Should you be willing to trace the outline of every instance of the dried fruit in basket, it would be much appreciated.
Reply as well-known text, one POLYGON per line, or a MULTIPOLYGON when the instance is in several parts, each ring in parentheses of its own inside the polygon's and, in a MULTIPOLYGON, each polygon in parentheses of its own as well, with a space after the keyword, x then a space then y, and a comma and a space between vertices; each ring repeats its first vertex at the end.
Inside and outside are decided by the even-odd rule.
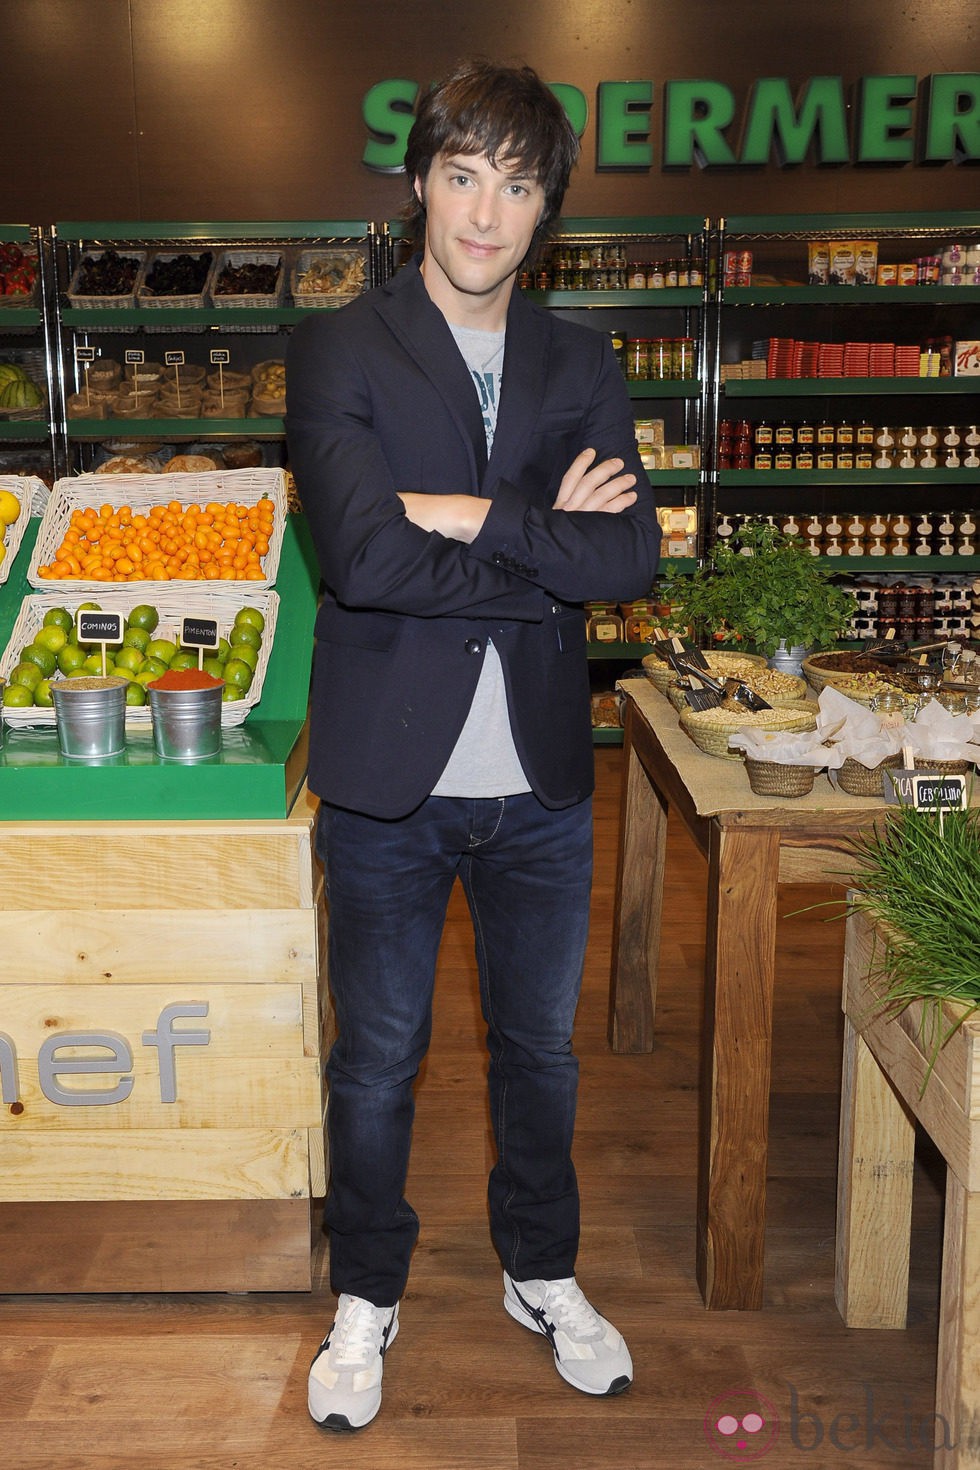
POLYGON ((184 506, 177 501, 154 505, 144 512, 108 505, 73 510, 61 542, 50 561, 38 567, 38 575, 45 580, 81 579, 102 582, 161 581, 263 581, 262 558, 268 553, 274 524, 275 502, 264 497, 251 506, 231 502, 184 506))

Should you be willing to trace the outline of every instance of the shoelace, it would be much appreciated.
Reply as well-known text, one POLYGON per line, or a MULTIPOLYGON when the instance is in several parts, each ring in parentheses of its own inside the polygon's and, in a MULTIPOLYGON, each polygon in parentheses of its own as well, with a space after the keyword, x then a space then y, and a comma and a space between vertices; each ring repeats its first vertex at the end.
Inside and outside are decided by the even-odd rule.
POLYGON ((541 1308, 553 1316, 558 1326, 571 1330, 573 1335, 581 1337, 599 1334, 601 1330, 597 1315, 585 1296, 575 1283, 553 1282, 547 1284, 541 1308))
POLYGON ((379 1352, 379 1338, 383 1330, 382 1312, 365 1302, 351 1302, 347 1306, 342 1318, 336 1324, 331 1341, 332 1354, 336 1366, 346 1368, 366 1365, 379 1352))

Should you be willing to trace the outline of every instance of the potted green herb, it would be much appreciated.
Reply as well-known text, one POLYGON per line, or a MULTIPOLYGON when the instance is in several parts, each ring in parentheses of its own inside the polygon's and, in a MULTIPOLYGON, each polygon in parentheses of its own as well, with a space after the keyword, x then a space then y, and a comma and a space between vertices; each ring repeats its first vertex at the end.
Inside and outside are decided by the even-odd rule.
POLYGON ((834 571, 815 557, 800 538, 787 536, 767 521, 745 522, 739 530, 741 549, 737 551, 724 543, 718 544, 694 574, 684 574, 669 566, 661 580, 661 595, 672 604, 675 619, 693 626, 697 633, 721 641, 744 641, 785 669, 792 663, 797 673, 807 649, 831 645, 846 631, 856 604, 852 593, 833 581, 834 571))

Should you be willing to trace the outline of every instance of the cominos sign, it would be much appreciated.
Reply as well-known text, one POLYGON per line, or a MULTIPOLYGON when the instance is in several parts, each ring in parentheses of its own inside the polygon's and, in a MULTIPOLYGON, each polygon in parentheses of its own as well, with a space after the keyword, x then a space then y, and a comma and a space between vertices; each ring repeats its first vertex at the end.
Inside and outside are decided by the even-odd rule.
MULTIPOLYGON (((980 72, 936 73, 921 80, 910 74, 865 74, 849 89, 840 76, 813 76, 794 92, 787 78, 769 77, 753 81, 741 108, 734 89, 714 80, 668 80, 662 84, 662 127, 657 158, 654 139, 655 84, 648 80, 599 82, 596 97, 596 169, 647 171, 658 164, 665 168, 751 167, 798 164, 929 165, 980 161, 980 72)), ((362 99, 362 118, 372 134, 361 157, 366 167, 379 172, 400 172, 419 85, 408 79, 389 79, 374 84, 362 99)), ((589 106, 585 93, 567 82, 551 84, 580 137, 588 122, 589 106)))

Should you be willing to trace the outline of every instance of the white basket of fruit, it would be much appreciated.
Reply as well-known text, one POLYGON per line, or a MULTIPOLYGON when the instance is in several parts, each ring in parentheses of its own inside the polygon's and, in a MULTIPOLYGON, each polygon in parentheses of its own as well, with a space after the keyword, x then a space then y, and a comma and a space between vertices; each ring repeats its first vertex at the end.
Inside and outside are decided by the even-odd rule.
POLYGON ((0 476, 0 585, 7 580, 31 516, 33 503, 47 493, 45 485, 38 478, 29 476, 0 476))
POLYGON ((227 684, 220 717, 223 726, 240 725, 259 701, 274 641, 279 599, 277 592, 238 585, 215 590, 188 583, 149 598, 143 583, 138 588, 106 590, 91 600, 59 591, 32 594, 24 599, 0 662, 0 678, 6 681, 2 696, 4 721, 12 728, 55 728, 55 714, 50 693, 50 681, 103 673, 101 645, 79 645, 73 633, 80 603, 107 612, 121 612, 126 630, 123 645, 106 647, 106 671, 128 677, 126 726, 150 726, 150 709, 145 693, 147 684, 173 668, 197 668, 202 657, 197 649, 180 649, 179 640, 182 618, 217 619, 220 644, 216 654, 204 653, 204 668, 227 684))
POLYGON ((57 480, 45 510, 27 574, 30 585, 41 590, 98 591, 131 579, 147 595, 189 582, 209 588, 233 585, 261 589, 275 584, 286 518, 285 475, 276 467, 198 473, 88 475, 57 480), (264 531, 258 536, 249 528, 257 516, 264 531), (124 554, 107 560, 109 549, 123 548, 124 554), (235 556, 247 558, 244 565, 232 564, 235 556), (183 550, 188 560, 175 561, 183 550), (231 516, 228 508, 242 507, 231 516))

